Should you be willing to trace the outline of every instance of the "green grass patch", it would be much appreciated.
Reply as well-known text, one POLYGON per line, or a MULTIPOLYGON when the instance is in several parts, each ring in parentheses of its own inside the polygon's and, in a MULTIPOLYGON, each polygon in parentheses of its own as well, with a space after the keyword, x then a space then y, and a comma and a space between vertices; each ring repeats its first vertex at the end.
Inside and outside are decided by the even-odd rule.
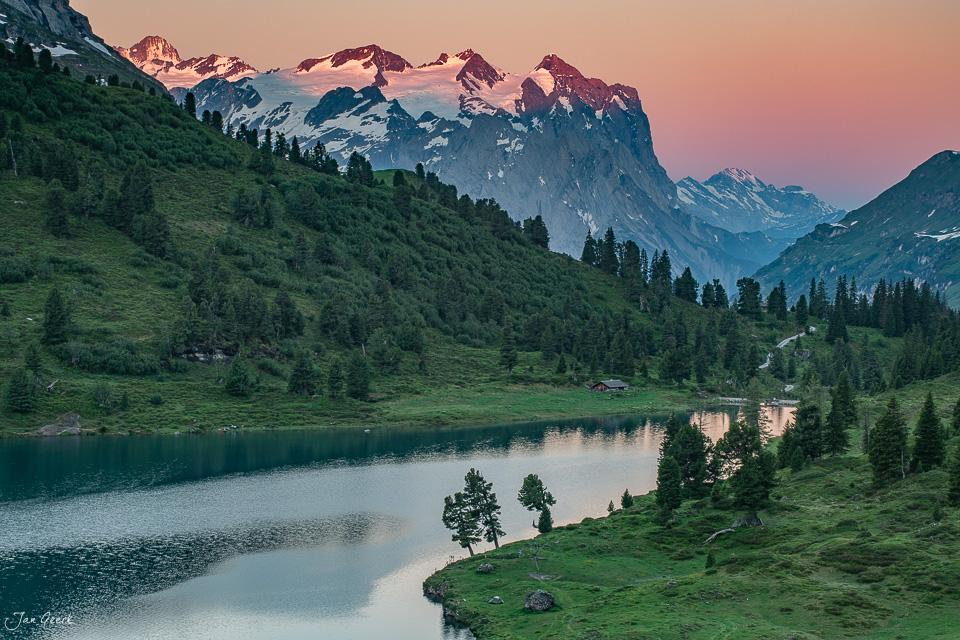
POLYGON ((427 579, 427 590, 444 594, 444 601, 482 640, 541 638, 703 638, 953 638, 955 621, 960 612, 959 570, 955 568, 960 511, 946 508, 941 523, 932 522, 931 511, 946 489, 946 474, 942 469, 911 477, 877 493, 869 488, 869 464, 858 452, 846 456, 820 461, 802 473, 781 472, 776 500, 761 515, 767 525, 722 535, 709 545, 703 545, 710 533, 727 527, 740 514, 712 509, 709 500, 685 503, 671 527, 658 525, 653 495, 639 497, 633 508, 556 529, 533 539, 509 544, 487 558, 497 569, 491 574, 476 573, 480 558, 461 559, 427 579), (556 596, 558 606, 546 613, 524 611, 524 597, 539 587, 556 596), (485 604, 495 594, 504 599, 504 606, 485 604), (706 553, 713 553, 717 566, 706 569, 706 553), (539 549, 539 572, 530 557, 539 549))

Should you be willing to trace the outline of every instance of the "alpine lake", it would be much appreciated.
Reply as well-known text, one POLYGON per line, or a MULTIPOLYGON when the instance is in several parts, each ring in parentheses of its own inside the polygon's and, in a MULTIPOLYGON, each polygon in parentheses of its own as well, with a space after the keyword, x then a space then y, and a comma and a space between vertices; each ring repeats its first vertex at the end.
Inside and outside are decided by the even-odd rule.
MULTIPOLYGON (((71 437, 0 440, 0 604, 4 638, 281 639, 330 639, 456 640, 472 638, 470 631, 444 623, 440 606, 422 596, 422 580, 464 553, 441 523, 443 497, 463 488, 463 476, 472 467, 480 471, 498 495, 507 542, 535 536, 534 515, 516 501, 524 476, 536 472, 558 501, 552 511, 556 525, 606 515, 608 502, 617 502, 626 487, 635 496, 654 489, 665 414, 475 427, 403 429, 272 431, 234 430, 196 435, 71 437)), ((680 414, 698 425, 715 442, 738 416, 737 406, 680 414)), ((768 435, 778 435, 792 416, 792 407, 764 406, 768 435)))

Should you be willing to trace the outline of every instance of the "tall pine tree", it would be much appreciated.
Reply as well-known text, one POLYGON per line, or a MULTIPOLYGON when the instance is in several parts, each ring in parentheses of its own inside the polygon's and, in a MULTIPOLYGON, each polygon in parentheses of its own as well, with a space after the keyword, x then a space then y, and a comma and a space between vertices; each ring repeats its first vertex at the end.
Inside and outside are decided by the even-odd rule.
POLYGON ((42 324, 42 343, 51 345, 60 344, 66 340, 70 319, 69 313, 58 288, 52 288, 46 299, 42 324))
POLYGON ((474 553, 472 546, 481 540, 480 533, 479 516, 467 500, 463 492, 457 492, 452 496, 446 496, 444 500, 444 507, 442 520, 445 527, 453 531, 451 539, 467 549, 472 557, 474 553))
POLYGON ((770 493, 776 483, 776 455, 769 450, 761 450, 756 455, 745 458, 740 467, 730 480, 731 487, 733 491, 735 504, 748 510, 752 516, 768 502, 770 493))
POLYGON ((552 530, 553 522, 549 507, 557 502, 550 492, 546 490, 542 481, 537 474, 530 474, 525 477, 521 488, 518 494, 518 501, 530 511, 539 511, 540 515, 536 524, 539 533, 546 533, 552 530))
POLYGON ((317 390, 317 383, 318 373, 314 364, 312 356, 308 351, 302 350, 296 359, 290 373, 288 384, 288 392, 300 395, 311 396, 315 394, 317 390))
POLYGON ((4 405, 8 411, 20 413, 26 413, 32 410, 35 404, 35 388, 34 378, 25 367, 18 367, 13 373, 9 380, 5 391, 4 400, 4 405))
POLYGON ((928 470, 942 465, 945 457, 945 451, 941 421, 937 414, 931 392, 929 392, 918 416, 914 432, 913 461, 914 470, 921 464, 923 469, 928 470))
POLYGON ((249 395, 257 386, 257 376, 247 362, 246 358, 242 353, 238 353, 233 360, 226 376, 225 389, 227 393, 233 396, 242 397, 249 395))
POLYGON ((656 502, 664 512, 670 513, 682 504, 681 470, 676 460, 670 456, 664 456, 660 461, 658 468, 656 502))
POLYGON ((846 325, 846 312, 844 306, 839 305, 834 307, 831 313, 826 337, 826 341, 831 344, 838 340, 842 340, 844 342, 848 342, 848 335, 846 325))
POLYGON ((895 396, 892 396, 870 433, 869 448, 869 459, 873 473, 873 484, 877 487, 882 487, 905 476, 909 460, 907 448, 907 427, 906 422, 895 396))
POLYGON ((518 361, 518 357, 514 337, 511 318, 507 317, 503 325, 500 349, 500 365, 511 374, 518 361))
POLYGON ((537 522, 537 528, 539 533, 549 533, 553 528, 553 521, 551 512, 549 506, 545 506, 541 512, 537 522))
POLYGON ((500 508, 497 502, 496 495, 492 490, 492 483, 488 483, 478 471, 472 468, 465 476, 464 496, 466 501, 477 515, 480 527, 485 539, 495 544, 495 548, 499 549, 499 538, 505 534, 500 521, 500 508))
POLYGON ((617 245, 614 233, 612 227, 609 227, 605 233, 604 239, 599 258, 599 266, 602 271, 610 275, 617 275, 619 267, 619 263, 617 255, 617 245))
POLYGON ((809 316, 808 305, 806 296, 801 294, 795 306, 796 320, 799 327, 805 331, 807 328, 809 316))
POLYGON ((530 511, 542 511, 546 506, 556 504, 556 500, 549 491, 547 491, 542 481, 537 474, 530 474, 525 477, 521 488, 518 494, 518 502, 530 511))
POLYGON ((596 242, 592 235, 589 229, 586 237, 580 260, 586 264, 593 266, 597 264, 596 246, 596 242))
POLYGON ((347 362, 346 381, 346 392, 348 397, 358 400, 366 401, 369 395, 370 379, 370 366, 365 356, 358 352, 353 354, 347 362))
POLYGON ((729 475, 729 483, 732 490, 735 504, 749 510, 751 515, 755 517, 757 511, 765 505, 776 482, 777 456, 773 453, 764 449, 759 428, 740 422, 735 422, 718 442, 716 448, 720 475, 729 475))
POLYGON ((197 108, 195 95, 191 92, 188 92, 185 97, 183 103, 183 108, 194 120, 197 116, 197 108))
MULTIPOLYGON (((709 475, 709 467, 708 460, 712 447, 710 440, 694 425, 687 423, 676 426, 673 435, 664 440, 662 456, 674 458, 679 467, 683 492, 686 496, 697 498, 705 496, 708 491, 707 482, 709 475)), ((670 420, 675 420, 672 415, 670 420)))
POLYGON ((825 452, 834 455, 841 454, 849 448, 849 436, 846 430, 857 425, 857 411, 849 379, 845 371, 841 371, 831 394, 831 410, 827 417, 827 423, 824 435, 824 446, 825 452))
POLYGON ((794 423, 796 432, 796 445, 803 449, 804 453, 814 459, 820 458, 823 454, 824 444, 823 426, 819 404, 812 398, 807 397, 802 399, 796 410, 794 423))

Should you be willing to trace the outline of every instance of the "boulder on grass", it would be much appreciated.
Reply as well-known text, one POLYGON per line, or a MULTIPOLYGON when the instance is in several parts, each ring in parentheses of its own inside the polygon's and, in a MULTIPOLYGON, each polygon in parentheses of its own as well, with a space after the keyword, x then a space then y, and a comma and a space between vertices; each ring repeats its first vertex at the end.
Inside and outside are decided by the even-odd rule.
POLYGON ((555 599, 549 592, 539 589, 527 596, 525 603, 525 608, 535 611, 547 611, 555 605, 555 599))
POLYGON ((54 424, 45 426, 32 432, 32 435, 43 436, 76 435, 80 435, 81 431, 80 422, 80 415, 72 412, 68 412, 60 416, 54 424))
POLYGON ((755 514, 753 514, 742 517, 735 521, 732 525, 733 528, 746 527, 758 527, 764 525, 763 521, 755 514))
POLYGON ((490 563, 484 563, 480 564, 477 570, 480 573, 490 573, 494 571, 494 566, 490 563))

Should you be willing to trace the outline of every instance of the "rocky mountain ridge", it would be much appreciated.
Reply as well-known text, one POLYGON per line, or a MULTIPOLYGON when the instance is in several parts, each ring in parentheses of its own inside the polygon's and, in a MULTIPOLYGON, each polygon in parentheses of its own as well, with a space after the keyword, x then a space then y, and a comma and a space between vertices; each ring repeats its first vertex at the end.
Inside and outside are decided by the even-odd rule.
POLYGON ((762 181, 750 172, 735 168, 727 168, 702 183, 688 176, 676 184, 678 197, 690 213, 710 223, 734 232, 747 231, 761 231, 772 238, 793 240, 812 231, 817 224, 836 222, 847 213, 829 205, 801 187, 793 185, 780 188, 762 181))

